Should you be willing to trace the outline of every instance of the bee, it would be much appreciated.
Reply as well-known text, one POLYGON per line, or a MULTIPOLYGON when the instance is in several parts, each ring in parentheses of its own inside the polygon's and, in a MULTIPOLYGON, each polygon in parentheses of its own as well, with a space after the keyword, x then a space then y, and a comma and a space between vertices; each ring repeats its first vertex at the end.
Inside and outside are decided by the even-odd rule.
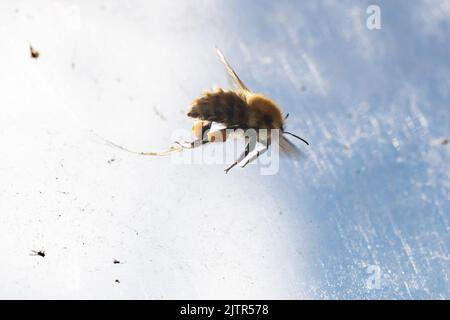
MULTIPOLYGON (((221 142, 227 140, 226 129, 240 129, 244 130, 253 129, 258 133, 262 129, 266 130, 265 142, 268 146, 271 142, 271 131, 276 129, 283 134, 279 137, 280 149, 287 154, 294 154, 297 150, 295 146, 288 140, 283 135, 290 135, 300 140, 309 145, 306 140, 292 133, 285 130, 285 121, 289 115, 284 116, 281 110, 273 100, 261 94, 252 92, 242 81, 226 59, 221 51, 216 48, 216 51, 228 74, 236 87, 236 90, 224 90, 221 88, 217 88, 211 91, 206 91, 198 98, 194 100, 188 109, 187 116, 195 119, 193 127, 193 132, 197 140, 191 143, 191 147, 210 142, 221 142), (217 129, 212 131, 214 124, 217 129), (205 132, 207 132, 206 138, 203 138, 205 132)), ((256 147, 256 139, 261 138, 257 135, 253 140, 247 141, 245 150, 237 160, 232 165, 225 169, 226 173, 246 158, 256 147)), ((253 160, 249 159, 243 163, 242 167, 244 167, 253 160)), ((257 158, 262 152, 257 150, 253 159, 257 158)))
POLYGON ((225 90, 221 88, 216 88, 210 91, 206 91, 192 102, 188 108, 187 116, 194 119, 192 130, 196 140, 183 143, 177 142, 169 150, 162 152, 137 152, 130 150, 104 139, 108 143, 123 150, 142 155, 150 155, 155 156, 166 155, 172 152, 195 148, 208 143, 217 142, 224 142, 228 137, 228 131, 237 129, 246 130, 252 129, 258 134, 246 138, 245 150, 234 163, 225 169, 226 174, 239 163, 242 168, 266 151, 271 142, 271 136, 272 130, 281 133, 278 137, 280 148, 287 155, 297 154, 298 148, 283 135, 289 135, 310 145, 305 139, 285 130, 286 120, 290 114, 283 115, 281 110, 274 101, 262 94, 252 92, 242 81, 218 48, 215 49, 235 87, 235 90, 225 90), (263 140, 264 148, 258 148, 258 143, 263 140), (266 134, 261 137, 260 133, 262 128, 266 134))

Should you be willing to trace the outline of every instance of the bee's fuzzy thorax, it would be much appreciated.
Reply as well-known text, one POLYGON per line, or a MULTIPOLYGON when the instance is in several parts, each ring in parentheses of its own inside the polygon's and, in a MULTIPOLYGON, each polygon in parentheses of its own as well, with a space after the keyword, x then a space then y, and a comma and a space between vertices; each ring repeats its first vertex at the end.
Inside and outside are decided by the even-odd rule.
POLYGON ((283 118, 282 113, 279 107, 270 99, 263 95, 259 94, 248 93, 246 96, 246 100, 249 111, 248 125, 252 128, 265 129, 283 129, 283 118))

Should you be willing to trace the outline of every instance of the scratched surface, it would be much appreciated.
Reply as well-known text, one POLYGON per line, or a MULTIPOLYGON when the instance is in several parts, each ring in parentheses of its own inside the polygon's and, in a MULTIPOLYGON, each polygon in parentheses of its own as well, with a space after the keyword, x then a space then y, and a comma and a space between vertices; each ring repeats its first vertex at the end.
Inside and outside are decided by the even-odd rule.
POLYGON ((92 1, 82 4, 69 1, 1 1, 0 6, 0 253, 0 298, 309 298, 332 299, 340 298, 449 299, 449 294, 450 130, 450 1, 377 1, 381 9, 381 30, 366 29, 367 1, 179 1, 92 1), (214 45, 220 47, 249 87, 272 97, 289 114, 288 129, 310 140, 299 160, 282 159, 277 175, 262 176, 257 165, 244 170, 238 168, 226 176, 223 172, 225 165, 179 165, 166 158, 144 158, 106 146, 93 132, 136 150, 164 149, 169 144, 173 130, 191 127, 185 116, 186 106, 203 90, 216 85, 228 86, 226 76, 214 53, 214 45), (41 53, 38 59, 29 58, 29 44, 41 53), (30 255, 31 250, 45 250, 45 258, 30 255))

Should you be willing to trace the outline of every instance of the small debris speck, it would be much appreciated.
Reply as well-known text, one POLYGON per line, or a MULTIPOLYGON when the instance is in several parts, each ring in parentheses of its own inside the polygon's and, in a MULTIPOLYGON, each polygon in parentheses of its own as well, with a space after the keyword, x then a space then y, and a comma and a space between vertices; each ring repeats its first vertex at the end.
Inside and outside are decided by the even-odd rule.
POLYGON ((40 54, 39 51, 38 51, 31 46, 30 47, 30 54, 31 58, 37 59, 38 58, 40 54))
POLYGON ((391 142, 394 147, 394 148, 399 149, 400 147, 400 143, 398 139, 394 137, 391 142))
POLYGON ((431 140, 431 144, 434 145, 448 145, 449 143, 449 139, 445 138, 438 138, 431 140))
POLYGON ((35 256, 39 256, 43 258, 45 258, 46 254, 45 251, 41 250, 37 251, 33 250, 31 251, 32 253, 31 255, 35 256))
POLYGON ((162 113, 158 111, 156 107, 154 107, 154 111, 157 116, 163 121, 167 121, 167 119, 162 113))
POLYGON ((114 264, 120 264, 121 262, 119 260, 115 259, 113 261, 114 264))
POLYGON ((116 279, 115 281, 116 283, 120 283, 120 280, 116 279))

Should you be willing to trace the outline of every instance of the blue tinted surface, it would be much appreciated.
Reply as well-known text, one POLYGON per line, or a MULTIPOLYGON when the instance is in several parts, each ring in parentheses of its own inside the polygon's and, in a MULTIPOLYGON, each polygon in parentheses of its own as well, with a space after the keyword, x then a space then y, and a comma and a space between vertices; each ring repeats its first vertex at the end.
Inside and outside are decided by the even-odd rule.
MULTIPOLYGON (((311 146, 302 162, 282 172, 292 184, 279 186, 286 189, 285 200, 297 204, 299 219, 309 216, 311 229, 316 240, 307 255, 312 258, 308 264, 315 279, 306 286, 313 296, 331 298, 449 298, 449 256, 450 166, 449 162, 450 148, 447 141, 450 135, 450 3, 446 1, 381 1, 381 30, 366 29, 366 9, 372 2, 356 1, 300 1, 272 3, 268 1, 255 6, 250 2, 233 8, 237 26, 242 32, 230 43, 238 51, 253 77, 247 77, 250 88, 255 86, 274 97, 290 113, 289 128, 310 140, 311 146), (368 284, 372 271, 380 275, 379 287, 368 284), (271 68, 260 68, 266 62, 271 68)), ((298 235, 297 241, 302 241, 302 235, 298 235)))

